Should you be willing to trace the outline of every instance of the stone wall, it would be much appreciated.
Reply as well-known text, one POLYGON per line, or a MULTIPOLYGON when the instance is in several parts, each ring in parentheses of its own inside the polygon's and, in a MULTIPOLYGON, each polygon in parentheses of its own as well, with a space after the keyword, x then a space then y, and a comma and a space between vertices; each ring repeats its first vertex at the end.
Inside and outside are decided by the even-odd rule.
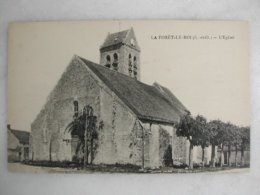
POLYGON ((116 53, 118 56, 118 69, 117 71, 124 74, 129 76, 134 77, 134 75, 133 71, 131 72, 133 73, 129 74, 129 54, 131 54, 132 58, 132 70, 135 70, 133 68, 134 55, 136 57, 137 71, 137 79, 140 80, 140 52, 126 45, 122 45, 122 46, 119 47, 119 46, 113 48, 113 50, 102 51, 100 54, 100 64, 102 65, 106 65, 107 60, 106 59, 107 55, 109 55, 111 60, 111 65, 110 69, 114 70, 113 69, 112 62, 113 64, 113 55, 116 53))
POLYGON ((142 141, 140 125, 136 117, 112 91, 76 57, 75 57, 70 64, 54 89, 49 96, 47 102, 31 126, 30 153, 30 158, 34 160, 43 160, 62 161, 67 160, 71 161, 75 151, 75 144, 69 133, 65 131, 68 124, 73 120, 74 110, 73 102, 78 100, 79 108, 79 112, 84 106, 88 105, 92 106, 94 110, 94 114, 97 118, 98 139, 93 163, 98 164, 113 164, 117 163, 122 164, 132 164, 141 165, 141 145, 142 141), (74 144, 74 148, 70 147, 74 144))
POLYGON ((45 105, 31 125, 31 138, 32 136, 30 151, 32 157, 36 160, 51 160, 55 161, 72 160, 71 145, 68 139, 70 139, 70 134, 64 131, 68 124, 72 121, 74 113, 74 107, 73 102, 74 100, 78 101, 79 107, 79 111, 82 110, 85 105, 90 105, 94 108, 94 112, 98 114, 99 112, 99 100, 100 88, 87 70, 76 57, 74 58, 49 96, 45 105))
POLYGON ((121 55, 120 56, 121 70, 119 71, 129 76, 134 77, 134 72, 132 71, 131 76, 129 73, 129 68, 128 64, 129 54, 131 54, 132 58, 132 69, 133 71, 134 70, 133 65, 133 58, 136 57, 137 71, 137 80, 140 80, 141 77, 140 72, 140 52, 134 49, 133 49, 126 45, 123 45, 120 49, 120 51, 119 51, 121 55))
MULTIPOLYGON (((171 161, 172 159, 172 151, 173 133, 173 128, 170 126, 164 126, 164 127, 160 125, 159 128, 159 157, 161 166, 166 166, 167 164, 166 160, 170 160, 168 159, 166 159, 166 153, 169 151, 167 150, 171 150, 171 161)), ((169 158, 168 156, 167 158, 169 158)))
POLYGON ((153 123, 142 123, 142 127, 144 128, 144 136, 145 134, 144 141, 144 161, 145 161, 144 165, 145 167, 156 168, 162 167, 166 165, 165 162, 165 154, 169 146, 171 148, 172 154, 172 159, 173 163, 178 164, 186 163, 187 158, 186 147, 187 144, 185 139, 181 137, 177 137, 175 128, 171 125, 165 125, 153 123))
POLYGON ((98 138, 96 142, 93 164, 130 164, 142 166, 143 162, 145 167, 160 167, 165 165, 164 158, 165 153, 168 147, 172 146, 172 159, 181 163, 185 163, 187 159, 187 144, 185 139, 176 136, 176 130, 170 125, 143 123, 139 121, 134 113, 82 62, 78 57, 74 57, 70 64, 49 96, 46 104, 31 125, 30 150, 30 158, 34 160, 71 161, 75 151, 75 143, 70 134, 64 130, 73 119, 74 111, 74 100, 78 102, 80 112, 86 105, 90 105, 94 110, 94 114, 97 118, 97 124, 98 138))
POLYGON ((178 137, 176 134, 176 130, 174 127, 173 132, 173 161, 174 165, 187 164, 188 164, 188 159, 189 147, 189 143, 185 137, 178 137))
MULTIPOLYGON (((245 151, 244 152, 244 164, 246 165, 250 165, 250 152, 251 151, 247 150, 245 151)), ((232 165, 233 164, 234 166, 235 162, 235 159, 236 153, 233 149, 231 152, 230 160, 232 165)), ((237 155, 237 161, 238 165, 241 165, 241 152, 242 151, 238 150, 237 155)), ((224 151, 224 164, 227 164, 228 152, 226 151, 224 151)), ((216 162, 220 163, 220 158, 221 154, 218 150, 217 156, 217 160, 216 162)))
POLYGON ((100 115, 100 120, 102 120, 103 126, 99 133, 99 145, 97 154, 94 163, 99 164, 113 164, 117 163, 122 164, 130 164, 141 165, 141 143, 142 139, 141 130, 139 123, 134 113, 131 112, 128 107, 125 106, 118 97, 105 86, 101 89, 100 98, 100 106, 101 110, 100 115))
MULTIPOLYGON (((193 161, 194 163, 198 164, 202 163, 202 150, 201 146, 194 146, 193 151, 193 157, 194 155, 193 161)), ((204 162, 207 166, 210 163, 211 159, 211 146, 207 147, 204 150, 204 162)))

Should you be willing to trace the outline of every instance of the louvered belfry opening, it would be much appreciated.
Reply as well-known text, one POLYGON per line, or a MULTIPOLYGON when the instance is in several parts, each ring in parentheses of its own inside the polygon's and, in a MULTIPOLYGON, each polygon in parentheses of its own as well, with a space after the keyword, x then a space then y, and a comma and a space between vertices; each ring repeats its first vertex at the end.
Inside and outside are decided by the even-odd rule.
POLYGON ((134 74, 134 76, 137 80, 137 60, 135 56, 134 58, 134 67, 133 65, 134 72, 133 70, 134 74))
POLYGON ((111 59, 110 55, 107 55, 106 58, 106 62, 105 66, 108 68, 112 67, 111 66, 111 59))
POLYGON ((135 79, 140 80, 140 48, 137 42, 133 28, 131 28, 126 30, 118 32, 112 33, 108 33, 108 34, 100 48, 100 65, 104 66, 112 70, 117 71, 130 77, 135 79))
POLYGON ((114 53, 113 58, 113 62, 112 67, 113 65, 113 70, 117 71, 118 69, 118 57, 117 53, 114 53))
POLYGON ((129 59, 128 63, 129 69, 128 67, 129 75, 130 76, 132 76, 132 57, 130 53, 129 55, 129 59))

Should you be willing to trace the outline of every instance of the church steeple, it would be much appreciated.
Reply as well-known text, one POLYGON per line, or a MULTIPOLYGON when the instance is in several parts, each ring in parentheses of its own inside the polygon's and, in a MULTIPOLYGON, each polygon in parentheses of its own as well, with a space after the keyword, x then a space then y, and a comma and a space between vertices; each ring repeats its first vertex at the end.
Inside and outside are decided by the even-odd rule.
POLYGON ((118 32, 112 34, 108 34, 104 42, 100 48, 100 64, 106 66, 106 67, 124 74, 137 79, 138 80, 140 80, 140 47, 139 47, 134 33, 133 28, 130 29, 118 32))

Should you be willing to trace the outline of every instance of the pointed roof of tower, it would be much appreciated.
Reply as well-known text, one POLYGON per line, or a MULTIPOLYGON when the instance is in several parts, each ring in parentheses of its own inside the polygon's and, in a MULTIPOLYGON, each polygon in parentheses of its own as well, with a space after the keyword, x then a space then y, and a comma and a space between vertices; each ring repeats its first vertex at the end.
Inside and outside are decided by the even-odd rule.
MULTIPOLYGON (((135 36, 133 28, 131 28, 126 30, 114 33, 108 33, 108 34, 104 42, 101 46, 100 49, 115 45, 122 44, 128 45, 132 47, 134 46, 130 44, 130 39, 133 38, 135 39, 135 42, 137 42, 135 36)), ((136 45, 135 43, 134 47, 139 50, 141 50, 140 49, 137 43, 136 45)))

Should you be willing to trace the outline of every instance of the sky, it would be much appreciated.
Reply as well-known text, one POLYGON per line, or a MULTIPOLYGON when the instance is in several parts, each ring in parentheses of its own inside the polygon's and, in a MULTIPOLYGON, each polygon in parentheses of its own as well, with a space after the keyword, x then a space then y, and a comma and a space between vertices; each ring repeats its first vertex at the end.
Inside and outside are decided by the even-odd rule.
POLYGON ((141 81, 148 84, 156 82, 170 89, 173 93, 193 115, 202 114, 209 120, 218 119, 240 125, 250 125, 249 61, 248 26, 247 22, 201 21, 172 21, 168 20, 146 21, 115 21, 46 22, 22 23, 13 23, 9 25, 8 52, 8 122, 14 128, 29 131, 31 124, 44 105, 49 94, 69 64, 74 55, 78 55, 99 64, 99 48, 108 34, 133 27, 139 45, 141 49, 141 81), (184 39, 185 35, 190 39, 184 39), (164 38, 159 40, 159 36, 164 38))

